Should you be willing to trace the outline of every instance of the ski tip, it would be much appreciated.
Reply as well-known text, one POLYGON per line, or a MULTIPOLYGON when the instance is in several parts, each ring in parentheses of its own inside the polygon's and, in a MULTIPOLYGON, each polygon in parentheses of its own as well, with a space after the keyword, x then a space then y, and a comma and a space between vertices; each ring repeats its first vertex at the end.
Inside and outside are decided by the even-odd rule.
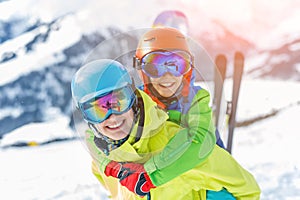
POLYGON ((237 51, 236 53, 235 51, 234 59, 234 63, 236 64, 233 64, 237 67, 243 67, 244 65, 244 61, 245 59, 243 53, 239 51, 237 51))
POLYGON ((222 77, 224 80, 224 78, 226 71, 227 63, 227 59, 225 55, 224 54, 220 54, 216 56, 215 60, 216 70, 218 70, 218 71, 222 77))
POLYGON ((244 60, 244 54, 242 52, 238 51, 236 51, 234 57, 236 59, 244 60))
POLYGON ((225 55, 224 54, 220 54, 216 56, 215 60, 215 64, 218 66, 226 65, 227 60, 225 55))

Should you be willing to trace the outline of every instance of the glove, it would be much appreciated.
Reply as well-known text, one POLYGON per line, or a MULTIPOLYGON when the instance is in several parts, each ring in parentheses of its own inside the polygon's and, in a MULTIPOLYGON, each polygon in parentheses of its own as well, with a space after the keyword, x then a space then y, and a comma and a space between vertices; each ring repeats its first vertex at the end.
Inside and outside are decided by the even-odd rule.
POLYGON ((132 192, 142 197, 146 195, 150 192, 150 189, 155 188, 150 178, 144 168, 143 165, 135 163, 120 163, 113 161, 111 161, 106 167, 104 172, 106 176, 111 176, 119 179, 120 184, 124 186, 132 192))

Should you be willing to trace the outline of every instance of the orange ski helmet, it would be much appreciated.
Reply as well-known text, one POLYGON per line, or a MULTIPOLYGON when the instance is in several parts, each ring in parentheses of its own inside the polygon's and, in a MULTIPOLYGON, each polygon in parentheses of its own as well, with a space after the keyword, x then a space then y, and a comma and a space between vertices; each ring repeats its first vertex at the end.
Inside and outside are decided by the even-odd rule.
MULTIPOLYGON (((186 97, 189 91, 189 87, 193 69, 193 57, 190 52, 186 36, 184 35, 178 30, 174 28, 166 27, 160 27, 158 28, 154 28, 145 33, 140 39, 136 51, 134 59, 134 67, 140 70, 140 62, 144 56, 151 52, 156 51, 166 51, 179 50, 183 51, 187 53, 191 56, 192 62, 191 70, 190 70, 185 74, 183 76, 183 86, 181 94, 186 97)), ((151 93, 147 85, 149 82, 149 78, 142 70, 142 77, 144 84, 144 91, 149 94, 152 98, 160 107, 165 108, 161 101, 151 93)))
POLYGON ((181 50, 186 52, 190 54, 190 53, 186 38, 180 31, 174 28, 166 27, 162 27, 158 28, 154 28, 149 31, 145 33, 139 41, 135 56, 140 61, 142 57, 149 53, 153 51, 164 50, 181 50))

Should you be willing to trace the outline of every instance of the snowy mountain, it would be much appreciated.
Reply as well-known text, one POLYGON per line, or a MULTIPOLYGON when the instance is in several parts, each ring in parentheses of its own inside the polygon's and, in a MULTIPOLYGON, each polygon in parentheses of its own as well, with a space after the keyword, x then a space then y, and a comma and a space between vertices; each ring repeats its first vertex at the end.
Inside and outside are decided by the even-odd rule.
MULTIPOLYGON (((75 34, 67 39, 65 36, 66 32, 62 26, 70 20, 70 16, 65 16, 47 23, 37 23, 33 26, 29 24, 25 26, 22 33, 16 33, 14 38, 10 38, 6 36, 1 37, 3 42, 0 47, 1 57, 0 66, 0 77, 1 75, 0 88, 1 95, 0 100, 1 104, 0 127, 0 136, 15 129, 16 128, 28 123, 46 121, 53 117, 51 113, 56 112, 71 116, 71 104, 70 83, 73 73, 80 67, 88 53, 93 48, 105 38, 101 33, 90 33, 89 35, 79 34, 74 38, 75 34)), ((10 22, 12 28, 15 24, 15 20, 10 22)), ((107 32, 119 31, 109 29, 108 28, 107 32)), ((23 24, 28 21, 23 20, 23 24)))
MULTIPOLYGON (((267 0, 255 1, 251 0, 231 1, 214 0, 210 1, 174 1, 164 2, 156 0, 145 3, 141 1, 118 1, 78 0, 72 1, 14 0, 0 1, 0 161, 1 165, 0 178, 1 198, 10 199, 108 199, 103 189, 90 173, 90 159, 88 154, 74 137, 70 83, 73 74, 84 62, 98 57, 123 59, 128 66, 131 61, 130 56, 136 44, 140 32, 149 27, 157 14, 166 9, 179 9, 186 13, 193 27, 191 35, 209 54, 211 58, 220 53, 227 54, 229 71, 224 90, 226 100, 230 100, 232 83, 231 76, 233 54, 237 50, 242 51, 246 58, 244 78, 242 82, 237 115, 237 124, 233 147, 233 155, 248 169, 254 174, 262 188, 262 199, 282 200, 299 199, 300 162, 295 153, 299 151, 299 128, 297 122, 299 115, 300 89, 300 32, 298 24, 300 15, 297 11, 299 7, 297 0, 280 1, 274 0, 271 6, 267 0), (14 148, 28 145, 39 147, 14 148), (279 12, 284 8, 290 12, 279 12), (275 17, 276 21, 267 21, 275 17)), ((223 108, 223 125, 220 129, 225 142, 227 137, 224 124, 226 120, 223 108)))
POLYGON ((213 59, 216 55, 221 53, 224 54, 228 57, 232 57, 234 55, 235 51, 239 51, 244 53, 247 54, 255 49, 256 49, 256 47, 254 43, 248 40, 242 36, 240 36, 236 34, 231 30, 221 23, 221 21, 208 19, 208 23, 210 24, 210 29, 202 30, 194 36, 196 40, 200 43, 213 59))
MULTIPOLYGON (((66 12, 50 20, 39 19, 37 16, 27 17, 17 15, 0 21, 0 55, 0 90, 1 94, 0 99, 0 137, 9 132, 28 123, 48 121, 54 118, 56 114, 62 114, 71 117, 72 104, 70 90, 70 81, 74 73, 91 53, 98 44, 111 38, 119 33, 130 31, 133 27, 125 29, 112 24, 103 26, 98 25, 94 28, 86 29, 78 22, 78 18, 82 13, 78 11, 66 12)), ((200 43, 212 58, 219 53, 223 53, 227 55, 230 63, 235 50, 244 51, 248 64, 245 70, 252 77, 262 78, 266 77, 299 80, 299 57, 300 49, 298 44, 300 39, 296 39, 281 46, 265 50, 256 50, 255 44, 236 34, 219 21, 206 19, 206 23, 210 23, 209 29, 196 35, 195 40, 200 43)), ((115 52, 111 49, 105 53, 101 52, 101 56, 115 58, 114 56, 125 52, 116 52, 117 48, 113 48, 115 52)), ((133 51, 137 38, 125 39, 131 42, 133 51)))
POLYGON ((260 59, 260 62, 255 64, 252 69, 248 71, 248 74, 254 78, 264 78, 288 80, 300 81, 300 37, 279 46, 275 48, 266 50, 258 51, 255 56, 255 59, 260 59))

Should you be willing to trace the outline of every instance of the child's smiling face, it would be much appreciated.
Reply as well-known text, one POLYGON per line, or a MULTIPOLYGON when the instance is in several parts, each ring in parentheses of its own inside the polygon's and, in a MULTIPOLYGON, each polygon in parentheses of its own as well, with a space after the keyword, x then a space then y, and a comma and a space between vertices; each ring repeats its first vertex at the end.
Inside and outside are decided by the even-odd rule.
POLYGON ((114 140, 119 140, 124 138, 130 133, 133 121, 134 121, 133 116, 133 111, 131 108, 130 110, 122 114, 113 114, 109 116, 106 120, 100 123, 96 124, 95 125, 99 132, 104 135, 114 140))
POLYGON ((183 76, 175 76, 170 73, 167 73, 162 76, 158 78, 154 78, 150 77, 150 80, 153 86, 160 95, 164 97, 171 97, 177 90, 181 84, 182 82, 183 76))

